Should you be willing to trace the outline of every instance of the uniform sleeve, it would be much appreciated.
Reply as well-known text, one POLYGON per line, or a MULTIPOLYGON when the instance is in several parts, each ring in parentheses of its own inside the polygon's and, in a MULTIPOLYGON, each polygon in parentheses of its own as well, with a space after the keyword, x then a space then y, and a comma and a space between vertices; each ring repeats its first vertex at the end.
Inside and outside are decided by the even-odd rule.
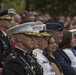
POLYGON ((64 75, 76 75, 76 73, 72 67, 68 64, 66 62, 62 56, 60 55, 58 51, 57 50, 54 54, 54 55, 59 62, 62 68, 64 75))
POLYGON ((1 62, 5 60, 5 59, 2 54, 2 42, 0 37, 0 66, 0 67, 4 66, 1 64, 1 62))
POLYGON ((20 63, 15 62, 11 62, 9 63, 4 65, 2 73, 2 75, 26 75, 24 72, 24 70, 22 66, 23 65, 18 64, 20 63))

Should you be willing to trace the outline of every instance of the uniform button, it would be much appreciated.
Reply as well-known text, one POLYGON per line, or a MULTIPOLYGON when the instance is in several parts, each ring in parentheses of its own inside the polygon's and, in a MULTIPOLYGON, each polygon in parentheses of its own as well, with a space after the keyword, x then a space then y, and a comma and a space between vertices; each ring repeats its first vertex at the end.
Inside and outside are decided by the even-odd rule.
POLYGON ((13 55, 13 53, 10 53, 10 55, 13 55))
POLYGON ((32 72, 35 74, 35 71, 32 72))
POLYGON ((5 48, 6 50, 6 47, 5 48))
POLYGON ((12 58, 16 58, 16 56, 12 56, 12 58))
POLYGON ((32 69, 35 69, 33 68, 35 67, 31 66, 32 69))
POLYGON ((26 69, 28 69, 27 65, 25 68, 26 69))
POLYGON ((30 75, 29 72, 28 75, 30 75))
POLYGON ((6 52, 7 51, 3 51, 4 55, 6 52))
POLYGON ((25 51, 24 54, 23 52, 24 56, 26 55, 25 51))
POLYGON ((34 67, 35 69, 35 66, 34 67))
POLYGON ((33 60, 30 61, 33 62, 33 60))
POLYGON ((15 54, 17 54, 16 51, 15 54))

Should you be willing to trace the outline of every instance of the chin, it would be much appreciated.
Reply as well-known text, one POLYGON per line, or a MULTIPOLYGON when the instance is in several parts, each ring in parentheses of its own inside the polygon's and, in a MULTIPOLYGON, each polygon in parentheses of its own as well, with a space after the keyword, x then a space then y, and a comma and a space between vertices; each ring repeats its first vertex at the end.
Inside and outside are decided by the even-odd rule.
POLYGON ((62 40, 59 40, 59 42, 62 42, 62 40))
POLYGON ((31 50, 33 47, 34 46, 30 46, 31 50))

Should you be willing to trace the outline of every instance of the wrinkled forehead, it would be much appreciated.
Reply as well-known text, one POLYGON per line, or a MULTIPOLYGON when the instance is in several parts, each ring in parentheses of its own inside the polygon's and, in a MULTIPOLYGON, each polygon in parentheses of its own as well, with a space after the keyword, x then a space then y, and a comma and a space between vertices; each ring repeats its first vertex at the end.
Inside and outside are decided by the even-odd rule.
POLYGON ((48 37, 39 37, 39 39, 46 41, 50 38, 48 37))
POLYGON ((63 31, 53 31, 53 34, 63 34, 63 31))

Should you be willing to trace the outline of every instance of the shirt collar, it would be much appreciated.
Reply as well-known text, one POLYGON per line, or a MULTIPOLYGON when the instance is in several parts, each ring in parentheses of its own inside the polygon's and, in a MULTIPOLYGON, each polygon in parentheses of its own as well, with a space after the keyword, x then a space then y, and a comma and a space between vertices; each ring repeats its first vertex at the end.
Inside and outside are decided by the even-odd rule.
POLYGON ((17 46, 14 46, 17 48, 26 53, 28 52, 23 49, 17 46))
POLYGON ((3 30, 2 32, 5 36, 6 38, 7 35, 3 30))
POLYGON ((44 53, 42 52, 44 51, 38 48, 35 48, 37 49, 33 49, 40 53, 44 53))

